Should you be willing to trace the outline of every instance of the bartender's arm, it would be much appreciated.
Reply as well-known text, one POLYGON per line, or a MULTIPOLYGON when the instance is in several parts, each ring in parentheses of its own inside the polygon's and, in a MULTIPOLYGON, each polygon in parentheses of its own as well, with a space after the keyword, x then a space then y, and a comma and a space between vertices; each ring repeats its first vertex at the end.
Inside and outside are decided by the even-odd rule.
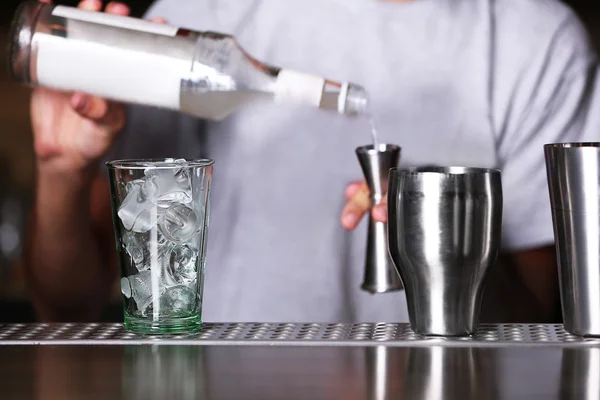
MULTIPOLYGON (((99 162, 112 145, 125 120, 124 110, 122 106, 81 94, 67 94, 39 88, 33 91, 31 102, 31 114, 36 160, 36 195, 28 228, 25 255, 25 272, 30 295, 39 318, 44 321, 70 321, 97 320, 108 300, 111 285, 116 275, 116 260, 107 182, 98 172, 99 162)), ((110 3, 106 8, 106 12, 124 15, 128 13, 127 7, 121 4, 110 3)), ((102 3, 97 1, 86 1, 79 4, 80 8, 98 11, 102 3)))

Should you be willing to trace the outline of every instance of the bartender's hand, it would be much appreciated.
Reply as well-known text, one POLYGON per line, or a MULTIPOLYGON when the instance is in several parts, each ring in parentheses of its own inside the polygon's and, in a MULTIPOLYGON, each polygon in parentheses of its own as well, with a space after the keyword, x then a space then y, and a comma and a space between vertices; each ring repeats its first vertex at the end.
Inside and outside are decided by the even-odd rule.
MULTIPOLYGON (((108 152, 118 133, 123 127, 125 120, 124 107, 120 104, 115 103, 81 93, 66 93, 37 87, 33 92, 31 102, 31 115, 34 138, 34 149, 39 162, 46 168, 57 171, 79 173, 96 167, 97 161, 108 152)), ((129 8, 123 4, 111 2, 104 9, 107 13, 123 15, 129 15, 129 8)), ((101 11, 103 7, 101 0, 84 0, 79 3, 78 8, 94 11, 101 11)), ((98 76, 90 78, 101 79, 104 77, 98 76)), ((44 0, 46 4, 51 0, 44 0)))
MULTIPOLYGON (((371 208, 371 203, 369 190, 367 184, 364 182, 353 182, 346 188, 345 193, 347 203, 342 212, 341 221, 342 225, 345 229, 352 230, 356 228, 362 218, 371 208)), ((384 196, 381 203, 373 207, 371 211, 371 215, 375 221, 383 222, 387 222, 387 196, 384 196)))
MULTIPOLYGON (((29 220, 24 251, 24 272, 30 296, 39 318, 44 321, 91 321, 100 319, 118 270, 108 183, 106 177, 100 173, 99 160, 107 153, 125 122, 124 106, 80 93, 67 93, 39 88, 33 92, 31 103, 31 116, 34 134, 34 147, 37 157, 36 195, 29 220)), ((103 9, 107 13, 129 15, 128 6, 112 2, 103 9)), ((78 8, 101 12, 103 4, 98 0, 88 0, 80 3, 78 8)), ((88 71, 90 79, 102 79, 102 76, 94 76, 88 71)))

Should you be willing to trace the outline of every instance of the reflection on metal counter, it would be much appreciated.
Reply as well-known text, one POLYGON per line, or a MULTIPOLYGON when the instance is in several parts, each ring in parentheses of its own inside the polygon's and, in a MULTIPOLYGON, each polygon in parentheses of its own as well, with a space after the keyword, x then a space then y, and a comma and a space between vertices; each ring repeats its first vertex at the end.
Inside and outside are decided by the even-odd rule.
POLYGON ((411 399, 433 400, 438 399, 478 399, 493 400, 497 399, 498 388, 493 377, 495 365, 488 365, 484 368, 485 363, 489 362, 490 350, 486 349, 465 348, 460 351, 454 351, 444 347, 430 346, 432 347, 414 348, 409 349, 405 383, 404 398, 411 399))
POLYGON ((383 346, 365 348, 367 396, 365 398, 372 400, 399 399, 415 399, 426 400, 449 399, 477 399, 494 400, 498 398, 498 389, 494 377, 495 365, 486 365, 492 356, 490 349, 465 348, 460 350, 447 348, 439 346, 417 347, 406 349, 400 357, 392 348, 383 346))
POLYGON ((374 346, 370 347, 256 346, 183 346, 160 345, 158 340, 155 346, 89 346, 0 346, 0 376, 4 377, 0 390, 0 398, 46 400, 79 398, 160 400, 171 399, 328 399, 334 398, 379 400, 388 399, 451 399, 470 400, 539 399, 598 399, 599 348, 589 347, 562 348, 557 346, 501 347, 420 347, 374 346))
POLYGON ((384 346, 373 347, 365 348, 366 382, 367 398, 371 400, 382 400, 395 397, 400 395, 401 387, 407 383, 404 377, 404 363, 397 363, 398 359, 391 358, 388 352, 388 348, 384 346))
POLYGON ((560 399, 576 399, 595 400, 600 399, 600 348, 579 349, 569 348, 564 348, 563 352, 561 366, 561 385, 560 389, 561 395, 560 399))
POLYGON ((203 346, 156 346, 141 346, 127 347, 123 349, 122 388, 123 398, 135 400, 172 399, 184 399, 208 398, 208 381, 204 365, 205 359, 203 346))

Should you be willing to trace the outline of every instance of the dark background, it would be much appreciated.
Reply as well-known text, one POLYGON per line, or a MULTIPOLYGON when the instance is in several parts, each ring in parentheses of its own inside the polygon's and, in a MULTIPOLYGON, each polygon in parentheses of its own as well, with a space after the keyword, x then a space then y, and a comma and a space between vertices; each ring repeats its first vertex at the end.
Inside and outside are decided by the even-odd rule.
MULTIPOLYGON (((9 82, 6 73, 6 36, 14 11, 20 2, 19 0, 0 0, 0 322, 31 322, 34 318, 24 287, 20 254, 23 233, 34 184, 34 162, 32 138, 29 117, 29 89, 9 82)), ((596 0, 565 0, 578 14, 584 22, 594 43, 600 50, 600 2, 596 0)), ((130 0, 126 2, 131 8, 134 16, 142 16, 152 0, 130 0)), ((76 6, 78 0, 55 0, 57 4, 76 6)), ((120 300, 119 288, 115 286, 114 301, 118 304, 120 300)), ((119 316, 123 315, 118 308, 112 311, 119 316)), ((115 319, 115 314, 106 318, 115 319)))

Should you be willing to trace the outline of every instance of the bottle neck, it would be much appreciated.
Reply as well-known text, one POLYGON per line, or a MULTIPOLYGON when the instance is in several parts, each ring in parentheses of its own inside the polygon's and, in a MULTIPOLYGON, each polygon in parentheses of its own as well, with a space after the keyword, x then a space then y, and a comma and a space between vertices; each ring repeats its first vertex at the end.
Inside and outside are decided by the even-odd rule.
POLYGON ((340 83, 315 76, 286 69, 282 69, 278 75, 275 87, 275 101, 295 102, 328 110, 335 111, 340 114, 351 115, 356 115, 365 113, 367 108, 367 95, 365 90, 360 86, 353 83, 347 82, 340 83))

